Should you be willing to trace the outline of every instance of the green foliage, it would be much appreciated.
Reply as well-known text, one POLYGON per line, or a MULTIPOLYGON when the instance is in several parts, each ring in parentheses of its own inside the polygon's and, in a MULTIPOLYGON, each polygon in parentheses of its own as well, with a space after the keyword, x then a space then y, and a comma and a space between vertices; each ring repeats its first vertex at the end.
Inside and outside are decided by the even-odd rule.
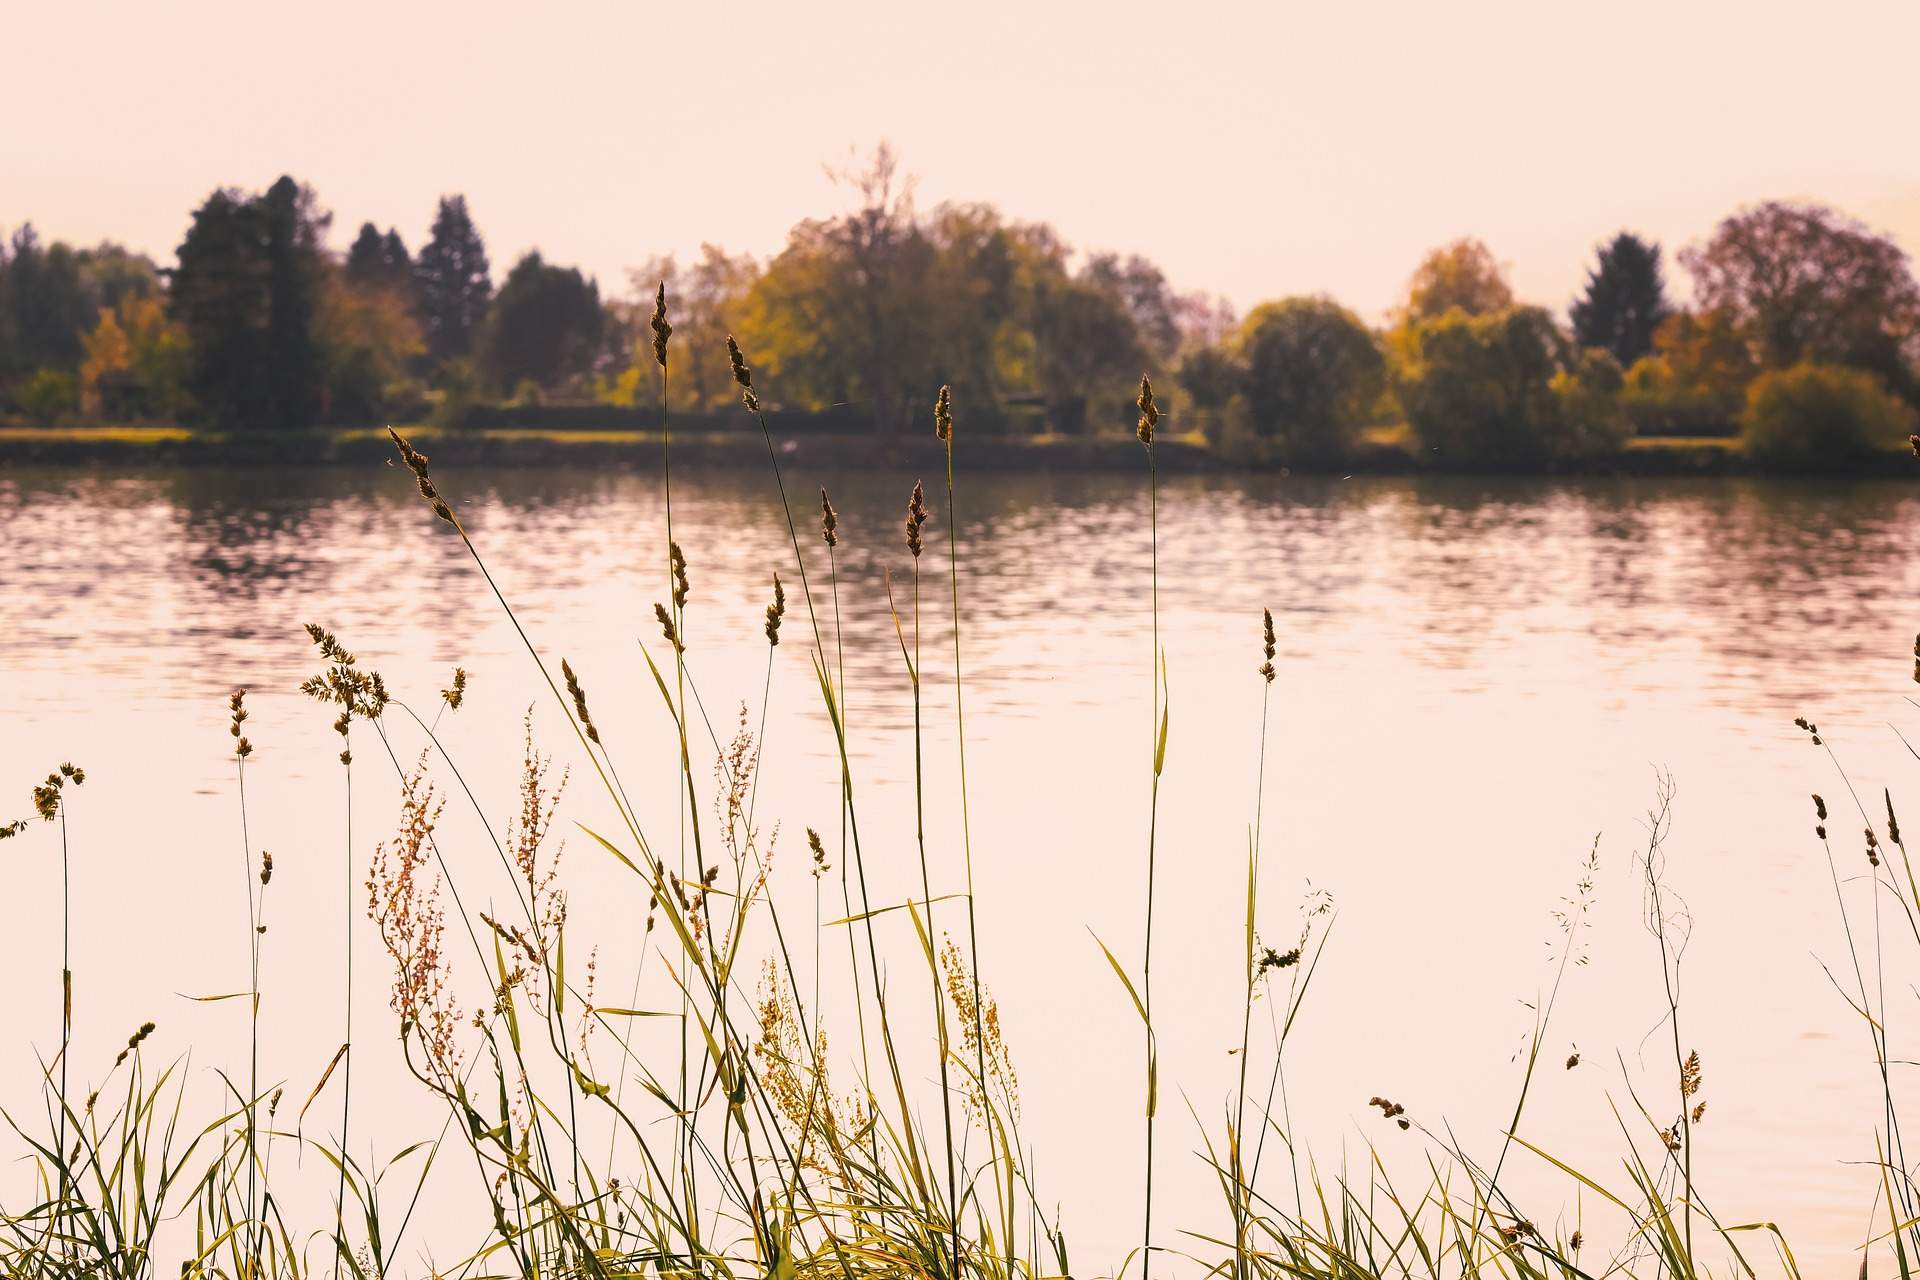
POLYGON ((1769 371, 1754 380, 1741 419, 1745 447, 1754 458, 1771 463, 1818 469, 1899 449, 1916 426, 1914 409, 1888 392, 1870 373, 1840 367, 1805 363, 1783 370, 1769 371))
MULTIPOLYGON (((1622 423, 1601 410, 1608 378, 1603 367, 1575 357, 1569 341, 1542 308, 1518 307, 1479 316, 1456 310, 1411 330, 1411 360, 1400 372, 1399 396, 1423 448, 1441 465, 1523 466, 1602 453, 1625 437, 1622 423)), ((1611 373, 1617 391, 1618 368, 1611 373)))
POLYGON ((75 375, 64 369, 43 367, 32 374, 18 390, 17 399, 22 412, 32 421, 43 424, 56 424, 71 415, 79 406, 79 387, 75 375))
POLYGON ((1569 310, 1575 340, 1582 348, 1602 348, 1610 352, 1621 366, 1629 366, 1652 351, 1655 331, 1671 311, 1665 296, 1660 247, 1623 231, 1608 244, 1600 248, 1596 265, 1589 272, 1584 294, 1569 310))
POLYGON ((32 374, 42 368, 71 368, 80 358, 82 336, 93 321, 98 304, 87 288, 80 256, 63 243, 44 247, 30 223, 16 230, 9 245, 0 249, 0 385, 32 374))
POLYGON ((1357 428, 1365 422, 1385 383, 1385 361, 1372 335, 1353 313, 1326 297, 1304 297, 1264 304, 1250 313, 1231 346, 1246 425, 1288 463, 1334 461, 1350 451, 1357 428))
POLYGON ((540 390, 559 389, 591 372, 600 353, 603 319, 598 286, 575 269, 548 265, 536 250, 523 256, 514 266, 491 304, 476 363, 484 380, 499 392, 514 390, 517 397, 526 383, 540 390))
POLYGON ((1610 352, 1592 347, 1580 352, 1569 367, 1556 374, 1551 386, 1559 402, 1559 428, 1553 447, 1558 458, 1603 458, 1619 451, 1633 434, 1633 426, 1623 403, 1624 376, 1619 365, 1610 352))
POLYGON ((1622 405, 1635 435, 1649 437, 1723 437, 1737 434, 1740 398, 1682 379, 1667 355, 1649 355, 1635 362, 1625 373, 1621 397, 1622 405))

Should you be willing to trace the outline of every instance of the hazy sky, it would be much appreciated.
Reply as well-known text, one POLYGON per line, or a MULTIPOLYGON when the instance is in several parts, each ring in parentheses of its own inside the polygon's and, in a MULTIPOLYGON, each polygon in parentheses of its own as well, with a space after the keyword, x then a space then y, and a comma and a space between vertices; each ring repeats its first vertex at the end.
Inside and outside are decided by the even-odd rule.
POLYGON ((624 289, 625 270, 657 252, 693 252, 703 239, 763 255, 777 250, 794 220, 842 207, 821 166, 891 138, 926 202, 968 197, 1055 224, 1074 246, 1145 252, 1182 288, 1219 292, 1241 306, 1286 293, 1327 290, 1371 316, 1394 302, 1423 250, 1462 233, 1486 238, 1526 298, 1560 306, 1574 293, 1593 244, 1624 225, 1680 247, 1740 203, 1781 195, 1827 199, 1920 250, 1920 153, 1913 59, 1920 46, 1920 3, 1828 3, 1298 2, 1235 5, 1202 0, 1066 5, 1033 0, 661 4, 646 0, 551 4, 110 2, 40 0, 9 12, 0 67, 0 224, 32 219, 49 238, 120 240, 169 262, 193 207, 220 183, 260 189, 286 171, 317 187, 342 248, 362 220, 396 224, 417 249, 439 193, 466 192, 499 273, 530 246, 624 289))

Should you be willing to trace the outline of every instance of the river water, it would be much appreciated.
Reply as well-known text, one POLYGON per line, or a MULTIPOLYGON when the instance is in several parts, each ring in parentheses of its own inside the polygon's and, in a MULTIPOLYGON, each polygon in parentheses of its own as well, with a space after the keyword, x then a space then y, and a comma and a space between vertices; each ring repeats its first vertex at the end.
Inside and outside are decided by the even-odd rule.
MULTIPOLYGON (((1287 1049, 1287 1096, 1305 1170, 1364 1177, 1368 1142, 1414 1187, 1432 1140, 1383 1122, 1367 1100, 1382 1094, 1483 1161, 1495 1157, 1564 936, 1556 919, 1599 835, 1591 911, 1550 1025, 1521 1136, 1621 1190, 1622 1117, 1650 1161, 1658 1149, 1634 1102, 1670 1119, 1674 1048, 1638 858, 1661 772, 1676 786, 1664 879, 1691 922, 1680 964, 1681 1042, 1705 1067, 1694 1176, 1722 1222, 1777 1221, 1810 1274, 1852 1273, 1873 1216, 1879 1088, 1865 1028, 1841 992, 1854 981, 1809 792, 1833 803, 1834 853, 1860 928, 1873 922, 1860 818, 1834 765, 1791 721, 1816 719, 1878 827, 1881 788, 1914 782, 1908 650, 1920 621, 1920 498, 1896 483, 1808 481, 1169 477, 1159 491, 1159 611, 1171 705, 1159 823, 1153 988, 1161 1057, 1156 1239, 1173 1250, 1228 1229, 1202 1155, 1234 1091, 1247 850, 1261 754, 1260 609, 1272 608, 1278 634, 1261 810, 1261 938, 1290 941, 1305 903, 1332 902, 1330 939, 1287 1049)), ((574 955, 599 937, 607 984, 629 983, 646 888, 574 828, 617 821, 515 633, 452 533, 432 519, 399 470, 15 469, 0 473, 0 819, 27 815, 29 787, 62 759, 88 772, 70 803, 78 1074, 97 1077, 139 1020, 156 1019, 155 1050, 193 1055, 195 1097, 218 1104, 210 1070, 244 1055, 243 1003, 186 1000, 245 987, 247 868, 262 847, 275 853, 263 982, 263 1074, 304 1099, 341 1040, 343 916, 355 932, 358 1135, 380 1159, 435 1131, 440 1113, 397 1069, 385 974, 358 885, 398 812, 394 766, 357 730, 350 833, 331 717, 296 691, 318 664, 301 624, 322 622, 427 717, 455 663, 471 672, 469 703, 440 728, 490 818, 512 810, 523 719, 573 778, 561 814, 574 955), (248 843, 243 846, 225 701, 249 688, 248 843)), ((968 783, 983 974, 1001 1009, 1036 1177, 1087 1274, 1117 1267, 1138 1232, 1143 1087, 1141 1024, 1094 938, 1137 969, 1143 924, 1151 739, 1151 541, 1141 476, 963 477, 959 493, 968 783)), ((449 470, 441 479, 535 645, 579 669, 628 791, 657 848, 679 842, 672 734, 636 640, 663 654, 652 605, 664 596, 664 503, 655 473, 449 470)), ((760 812, 781 824, 774 885, 801 919, 813 911, 802 827, 818 827, 840 861, 836 754, 810 666, 814 643, 769 474, 675 474, 673 527, 691 562, 688 669, 719 738, 766 712, 760 812), (793 596, 770 681, 761 623, 775 569, 793 596)), ((918 896, 911 704, 885 583, 911 626, 912 564, 899 534, 911 474, 821 472, 801 452, 786 463, 825 644, 844 665, 849 737, 872 901, 918 896), (824 481, 840 510, 837 618, 814 503, 824 481)), ((36 1059, 58 1045, 59 841, 40 825, 0 850, 7 1030, 0 1052, 5 1105, 31 1113, 36 1059)), ((922 592, 928 849, 935 897, 964 888, 943 492, 934 493, 922 592)), ((1600 1223, 1599 1200, 1523 1150, 1507 1162, 1542 1226, 1600 1223)), ((1901 1057, 1920 961, 1890 903, 1884 914, 1890 1032, 1901 1057)), ((447 855, 475 900, 506 893, 476 826, 449 805, 447 855)), ((840 932, 828 926, 823 979, 836 1071, 857 1069, 840 932)), ((912 930, 898 911, 877 932, 904 1020, 926 989, 912 930)), ((456 954, 464 1002, 485 1000, 487 979, 456 954)), ((1263 1190, 1291 1204, 1292 1171, 1270 1160, 1263 1190)), ((404 1253, 458 1257, 425 1224, 404 1253)), ((937 902, 934 929, 964 936, 961 905, 937 902)), ((394 749, 409 762, 422 736, 395 719, 394 749)), ((703 789, 715 754, 703 728, 694 738, 703 789)), ((1740 1237, 1764 1272, 1769 1246, 1740 1237)), ((1255 1079, 1272 1051, 1256 1032, 1255 1079)))

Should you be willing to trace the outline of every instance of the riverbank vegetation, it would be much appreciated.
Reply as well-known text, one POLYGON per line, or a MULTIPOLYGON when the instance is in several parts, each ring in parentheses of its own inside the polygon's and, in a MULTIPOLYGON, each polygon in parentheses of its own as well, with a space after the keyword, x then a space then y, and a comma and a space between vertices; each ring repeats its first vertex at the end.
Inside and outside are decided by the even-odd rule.
MULTIPOLYGON (((247 763, 271 739, 237 689, 219 710, 231 766, 249 974, 235 1000, 253 1029, 247 1062, 189 1064, 161 1019, 134 1027, 111 1062, 67 1062, 73 1022, 90 1016, 62 954, 60 1025, 43 1028, 43 1106, 6 1105, 18 1157, 0 1202, 0 1270, 20 1277, 880 1277, 1009 1280, 1108 1273, 1281 1278, 1799 1276, 1787 1234, 1776 1223, 1721 1220, 1693 1148, 1717 1067, 1691 1048, 1680 990, 1690 915, 1666 884, 1672 786, 1661 779, 1634 866, 1662 982, 1654 1064, 1622 1072, 1613 1092, 1622 1161, 1613 1171, 1573 1169, 1528 1116, 1529 1095, 1571 1049, 1553 1021, 1559 997, 1583 966, 1600 847, 1570 851, 1551 964, 1527 992, 1533 1025, 1513 1066, 1515 1103, 1494 1141, 1479 1141, 1386 1095, 1322 1101, 1369 1112, 1379 1143, 1418 1143, 1428 1174, 1401 1185, 1377 1151, 1335 1170, 1298 1144, 1284 1080, 1289 1046, 1321 964, 1340 964, 1330 901, 1270 902, 1274 863, 1298 857, 1264 837, 1266 728, 1305 673, 1280 659, 1272 616, 1247 618, 1246 697, 1262 709, 1255 794, 1214 798, 1247 813, 1246 876, 1231 886, 1239 1014, 1221 1036, 1240 1047, 1234 1096, 1188 1100, 1159 1070, 1151 971, 1156 851, 1181 818, 1158 802, 1161 771, 1184 753, 1176 681, 1159 641, 1157 478, 1166 422, 1151 379, 1129 381, 1140 516, 1131 534, 1150 546, 1153 633, 1140 636, 1139 774, 1113 782, 1139 812, 1138 846, 1099 854, 1140 877, 1147 943, 1139 957, 1068 928, 1048 945, 1099 947, 1113 974, 1104 998, 1137 1012, 1140 1042, 1098 1049, 1138 1065, 1139 1110, 1112 1122, 1146 1126, 1138 1243, 1070 1241, 1058 1208, 1074 1188, 1044 1185, 1020 1127, 1018 1053, 1003 1037, 993 985, 1014 961, 979 948, 968 809, 997 799, 967 791, 965 708, 969 547, 956 539, 971 449, 963 400, 926 396, 921 431, 945 461, 944 512, 918 483, 901 497, 900 573, 878 594, 841 581, 838 513, 777 450, 761 406, 773 380, 729 336, 723 358, 764 446, 765 499, 790 537, 768 563, 760 705, 714 720, 716 673, 701 668, 700 561, 738 531, 676 525, 670 499, 676 440, 659 435, 667 533, 657 546, 656 630, 638 639, 677 775, 674 815, 635 809, 615 760, 640 730, 595 716, 599 683, 565 657, 566 637, 531 632, 461 516, 462 496, 404 433, 387 437, 420 501, 421 538, 452 539, 551 692, 520 741, 482 745, 522 761, 516 795, 474 795, 444 728, 479 691, 455 668, 438 690, 394 689, 324 625, 309 625, 315 671, 302 687, 334 729, 342 785, 397 787, 398 811, 377 845, 341 821, 341 899, 302 908, 343 912, 343 955, 361 930, 379 946, 339 976, 388 989, 393 1022, 376 1034, 345 1019, 332 1060, 262 1071, 258 1038, 265 923, 281 912, 262 824, 324 818, 248 814, 247 763), (861 730, 841 656, 840 623, 855 612, 881 618, 900 648, 896 678, 914 705, 915 832, 866 829, 849 753, 861 730), (800 676, 840 767, 836 794, 821 814, 772 815, 756 806, 765 701, 805 654, 800 676), (572 825, 587 849, 628 871, 634 970, 617 973, 571 924, 559 836, 572 825), (352 1092, 354 1048, 396 1030, 423 1116, 419 1134, 382 1134, 376 1161, 352 1092), (1207 1221, 1153 1216, 1156 1123, 1165 1161, 1199 1159, 1220 1190, 1207 1221), (922 681, 936 674, 956 687, 957 775, 933 776, 920 757, 922 681), (535 732, 556 723, 610 824, 580 826, 535 732), (918 854, 920 897, 886 902, 868 895, 867 863, 884 849, 918 854), (964 889, 933 893, 923 796, 934 787, 959 797, 938 881, 964 889), (429 1179, 468 1206, 457 1233, 412 1211, 429 1179), (768 873, 781 820, 805 862, 805 893, 768 873), (852 1011, 827 1027, 816 983, 824 966, 844 975, 852 1011), (326 1208, 288 1191, 305 1155, 326 1171, 326 1208), (476 845, 449 857, 446 805, 470 807, 476 845), (879 931, 909 939, 910 969, 880 963, 879 931), (223 1103, 190 1112, 189 1075, 217 1080, 223 1103), (486 899, 465 877, 493 867, 486 899), (952 649, 920 644, 945 627, 952 649)), ((1842 881, 1872 880, 1872 920, 1847 923, 1858 945, 1829 968, 1856 1013, 1885 1105, 1864 1120, 1876 1147, 1838 1153, 1873 1167, 1882 1200, 1860 1244, 1860 1269, 1905 1276, 1920 1253, 1920 1198, 1903 1144, 1899 1052, 1885 1031, 1920 953, 1920 892, 1889 794, 1884 802, 1809 803, 1809 852, 1830 864, 1839 911, 1851 909, 1842 881)), ((94 801, 84 767, 59 764, 1 830, 9 857, 69 858, 68 813, 94 801)), ((664 390, 676 333, 662 290, 647 321, 656 387, 664 390)), ((1800 720, 1825 769, 1842 760, 1813 721, 1800 720)), ((63 890, 58 912, 86 911, 63 890)))
MULTIPOLYGON (((313 190, 285 176, 260 193, 222 188, 196 209, 171 267, 112 244, 78 249, 21 226, 0 251, 0 424, 20 428, 157 425, 236 435, 416 421, 452 428, 634 430, 648 427, 649 306, 662 281, 680 302, 680 331, 695 352, 667 392, 676 413, 721 415, 731 403, 722 337, 736 332, 780 383, 773 411, 890 440, 909 434, 926 385, 973 387, 979 435, 1127 438, 1132 405, 1115 389, 1144 369, 1155 378, 1170 429, 1202 437, 1226 465, 1337 469, 1365 460, 1370 428, 1405 426, 1420 464, 1455 469, 1573 469, 1615 462, 1631 440, 1740 439, 1750 466, 1787 470, 1860 465, 1902 444, 1920 404, 1920 289, 1906 255, 1888 238, 1818 204, 1769 203, 1734 212, 1677 256, 1693 287, 1685 306, 1668 294, 1663 248, 1625 230, 1598 248, 1584 288, 1574 300, 1517 299, 1493 250, 1469 237, 1435 250, 1414 269, 1400 307, 1372 322, 1325 296, 1272 299, 1239 316, 1220 299, 1181 291, 1142 256, 1074 249, 1054 229, 973 201, 924 208, 884 146, 866 167, 842 175, 850 206, 794 226, 783 249, 765 260, 708 244, 694 261, 644 257, 621 292, 532 250, 499 273, 463 196, 442 198, 417 254, 396 229, 363 224, 342 253, 328 247, 334 220, 313 190)), ((724 420, 749 435, 752 424, 735 411, 724 420)))

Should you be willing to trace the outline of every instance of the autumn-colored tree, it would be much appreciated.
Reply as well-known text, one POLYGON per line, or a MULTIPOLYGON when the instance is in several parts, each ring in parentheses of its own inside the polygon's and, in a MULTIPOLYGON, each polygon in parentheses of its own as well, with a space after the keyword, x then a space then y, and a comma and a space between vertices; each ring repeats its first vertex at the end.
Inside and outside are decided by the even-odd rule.
POLYGON ((411 302, 405 277, 389 276, 386 283, 358 283, 344 270, 330 273, 322 290, 315 331, 326 363, 327 420, 352 425, 367 425, 381 418, 425 348, 420 322, 411 302))
POLYGON ((835 175, 856 194, 855 208, 841 216, 800 222, 753 288, 742 324, 752 353, 768 372, 774 399, 811 407, 848 403, 882 429, 904 429, 921 415, 929 386, 937 387, 931 281, 936 253, 915 215, 911 181, 902 177, 892 151, 883 143, 865 169, 835 175))
POLYGON ((1771 201, 1726 218, 1706 244, 1683 251, 1680 258, 1693 277, 1700 307, 1724 312, 1750 339, 1759 362, 1778 369, 1804 360, 1844 365, 1875 373, 1893 390, 1912 399, 1920 396, 1913 362, 1920 356, 1920 291, 1905 253, 1889 239, 1824 206, 1771 201))
POLYGON ((750 291, 761 270, 751 255, 731 255, 718 245, 703 242, 698 259, 683 267, 673 256, 657 257, 628 274, 634 300, 615 306, 631 362, 634 390, 622 399, 628 403, 653 404, 658 390, 651 331, 647 327, 658 285, 665 284, 673 333, 670 351, 669 404, 674 409, 709 410, 732 402, 737 394, 725 348, 725 337, 741 329, 750 291))
POLYGON ((1484 242, 1467 236, 1428 253, 1409 281, 1405 317, 1409 322, 1437 318, 1456 308, 1470 315, 1483 315, 1513 306, 1514 298, 1502 267, 1484 242))
POLYGON ((102 307, 95 327, 84 339, 84 354, 79 369, 80 408, 86 414, 117 421, 146 420, 179 422, 191 412, 183 389, 189 365, 188 341, 184 329, 169 316, 163 299, 154 295, 124 294, 115 307, 102 307))

